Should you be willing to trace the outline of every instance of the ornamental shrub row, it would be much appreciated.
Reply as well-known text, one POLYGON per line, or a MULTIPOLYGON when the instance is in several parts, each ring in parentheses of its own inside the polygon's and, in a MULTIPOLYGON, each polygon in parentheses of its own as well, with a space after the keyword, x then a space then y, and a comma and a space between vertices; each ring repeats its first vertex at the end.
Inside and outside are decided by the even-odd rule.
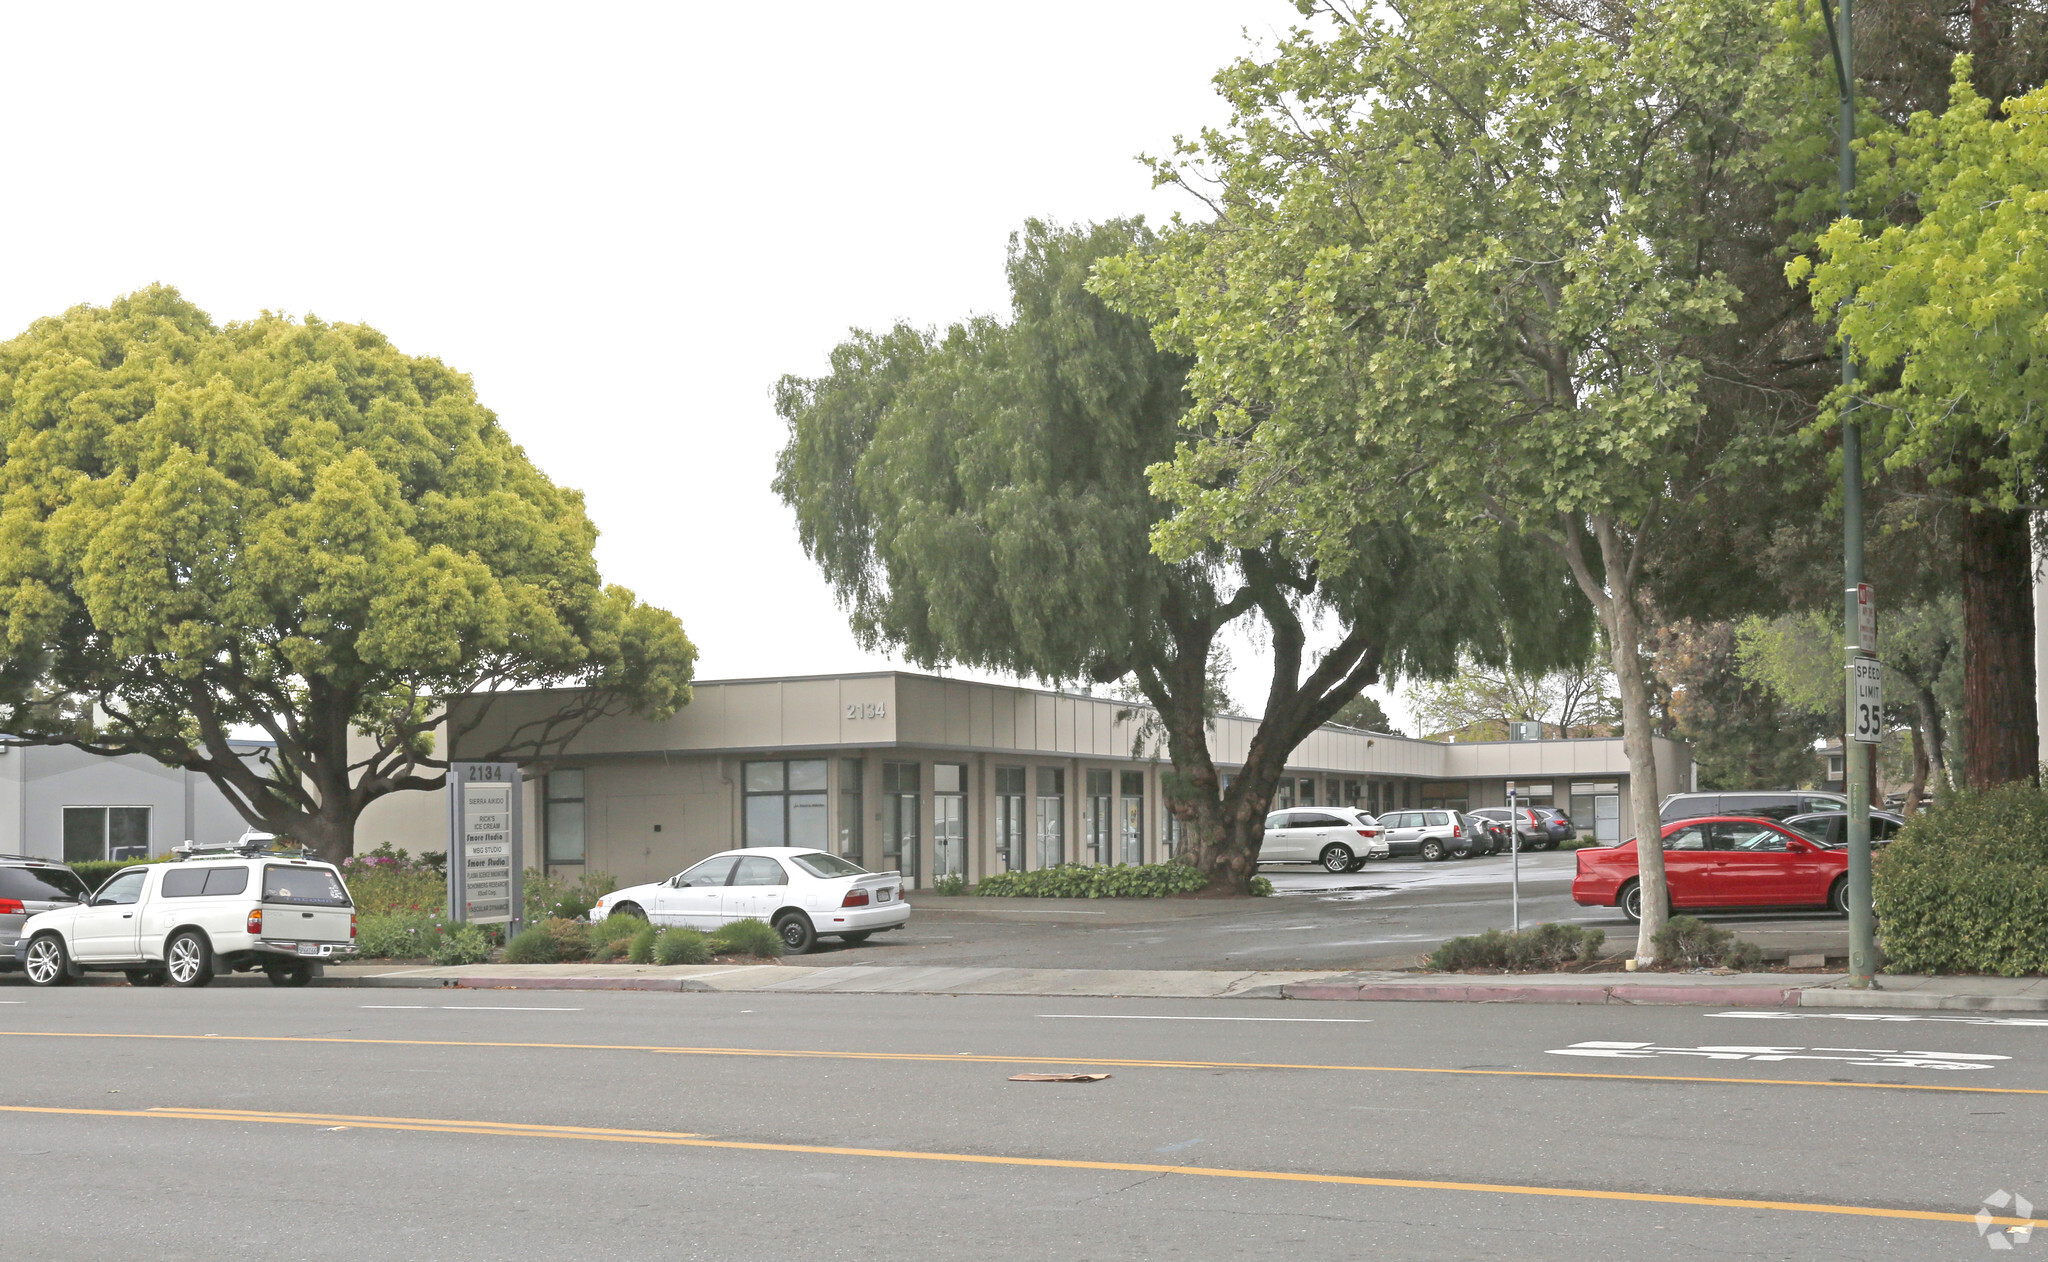
POLYGON ((1929 811, 1916 815, 1877 856, 1874 877, 1876 910, 1889 972, 1972 973, 2018 976, 2048 971, 2048 792, 2021 781, 1983 791, 1957 790, 1929 811))
POLYGON ((1553 971, 1569 963, 1592 960, 1606 937, 1604 931, 1563 924, 1545 924, 1511 934, 1494 928, 1476 936, 1454 938, 1442 944, 1428 959, 1430 969, 1451 972, 1478 969, 1493 969, 1509 971, 1553 971))
POLYGON ((988 875, 973 891, 983 897, 1139 898, 1200 891, 1208 885, 1208 876, 1187 863, 1169 862, 1160 864, 1103 866, 1067 864, 1031 871, 1017 871, 988 875))

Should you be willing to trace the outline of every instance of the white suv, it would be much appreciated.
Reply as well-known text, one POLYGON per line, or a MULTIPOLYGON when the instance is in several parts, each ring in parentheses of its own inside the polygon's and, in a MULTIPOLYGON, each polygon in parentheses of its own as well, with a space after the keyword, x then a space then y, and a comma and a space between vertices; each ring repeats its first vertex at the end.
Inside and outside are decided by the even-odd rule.
POLYGON ((1267 817, 1257 861, 1262 864, 1283 863, 1315 863, 1332 873, 1357 871, 1369 857, 1384 857, 1389 849, 1380 822, 1366 812, 1344 807, 1297 807, 1276 811, 1267 817))
POLYGON ((85 904, 38 913, 27 920, 15 945, 16 961, 34 985, 63 985, 88 970, 124 972, 133 985, 202 986, 218 972, 264 971, 273 985, 304 986, 315 976, 319 962, 355 954, 356 921, 352 901, 337 870, 323 862, 243 848, 193 854, 185 860, 127 868, 113 876, 85 904))

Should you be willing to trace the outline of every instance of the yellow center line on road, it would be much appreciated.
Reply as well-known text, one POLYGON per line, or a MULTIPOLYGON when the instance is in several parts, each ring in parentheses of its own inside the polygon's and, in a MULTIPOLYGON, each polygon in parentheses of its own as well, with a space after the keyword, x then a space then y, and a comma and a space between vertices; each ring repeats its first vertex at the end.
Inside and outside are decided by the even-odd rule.
POLYGON ((0 1037, 276 1043, 406 1047, 448 1047, 486 1049, 633 1052, 689 1056, 860 1060, 906 1062, 988 1063, 1010 1066, 1023 1065, 1179 1069, 1285 1070, 1372 1074, 1402 1074, 1853 1089, 1891 1091, 2048 1096, 2048 1089, 1963 1085, 1554 1071, 1395 1066, 1004 1055, 559 1043, 519 1041, 396 1039, 323 1036, 275 1036, 57 1031, 0 1031, 0 1037))
POLYGON ((0 1113, 62 1115, 204 1122, 208 1121, 316 1126, 343 1123, 352 1128, 533 1138, 560 1138, 698 1148, 1017 1167, 1151 1174, 1277 1182, 1459 1192, 1802 1213, 1991 1226, 2048 1226, 2031 1219, 2004 1217, 1980 1219, 1974 1214, 1809 1202, 1697 1196, 1557 1186, 1502 1184, 1053 1158, 1046 1158, 707 1139, 695 1134, 527 1124, 273 1112, 195 1107, 119 1110, 33 1106, 0 1106, 0 1113))

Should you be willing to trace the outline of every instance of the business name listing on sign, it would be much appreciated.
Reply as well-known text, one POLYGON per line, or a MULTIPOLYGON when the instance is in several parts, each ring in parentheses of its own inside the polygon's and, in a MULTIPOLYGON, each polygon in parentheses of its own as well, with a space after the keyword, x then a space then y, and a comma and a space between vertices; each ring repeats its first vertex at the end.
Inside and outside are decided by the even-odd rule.
POLYGON ((471 923, 507 923, 513 918, 512 889, 511 785, 499 783, 464 783, 462 787, 462 854, 466 919, 471 923))

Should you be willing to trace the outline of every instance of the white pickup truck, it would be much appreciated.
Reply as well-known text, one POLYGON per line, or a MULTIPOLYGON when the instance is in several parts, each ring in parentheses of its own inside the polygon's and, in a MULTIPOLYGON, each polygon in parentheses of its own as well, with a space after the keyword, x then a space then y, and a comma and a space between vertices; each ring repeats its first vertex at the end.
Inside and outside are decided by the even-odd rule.
POLYGON ((87 971, 122 971, 133 985, 203 986, 218 972, 264 971, 274 985, 303 986, 317 974, 319 962, 355 954, 356 920, 352 900, 338 872, 326 863, 283 855, 234 850, 130 868, 113 875, 86 903, 38 913, 24 923, 14 949, 19 966, 36 986, 63 985, 87 971))

